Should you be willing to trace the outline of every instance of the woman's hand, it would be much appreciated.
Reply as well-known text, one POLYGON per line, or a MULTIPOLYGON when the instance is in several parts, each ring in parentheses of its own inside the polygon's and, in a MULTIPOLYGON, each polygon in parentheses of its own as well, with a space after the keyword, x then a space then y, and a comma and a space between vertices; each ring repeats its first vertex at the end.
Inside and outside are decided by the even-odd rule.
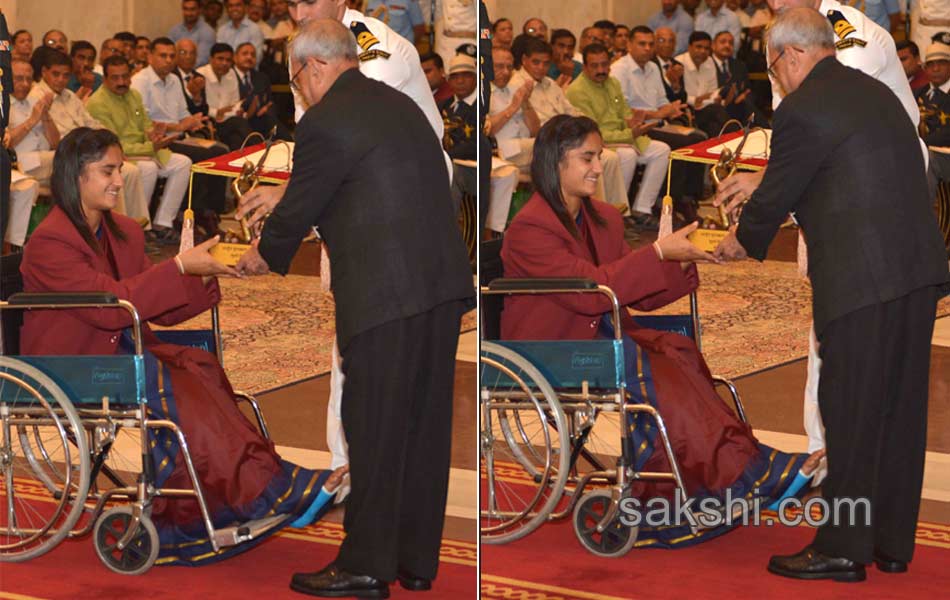
POLYGON ((661 260, 683 262, 712 262, 716 263, 721 262, 711 254, 703 251, 689 241, 686 237, 698 228, 699 222, 694 222, 655 242, 661 260))
POLYGON ((177 258, 185 275, 211 276, 222 275, 237 277, 243 276, 237 270, 219 262, 211 256, 209 252, 210 248, 217 244, 220 239, 218 235, 178 255, 177 258))

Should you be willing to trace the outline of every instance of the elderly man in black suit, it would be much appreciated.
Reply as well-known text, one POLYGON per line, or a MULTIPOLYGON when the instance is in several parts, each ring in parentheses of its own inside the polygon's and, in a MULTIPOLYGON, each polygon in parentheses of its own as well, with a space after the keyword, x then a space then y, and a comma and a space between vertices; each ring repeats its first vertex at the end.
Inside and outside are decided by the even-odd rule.
MULTIPOLYGON (((828 19, 809 7, 785 11, 768 33, 771 69, 788 94, 775 113, 769 168, 742 213, 738 228, 715 250, 718 259, 765 258, 769 245, 789 212, 794 213, 807 239, 815 328, 820 344, 822 362, 818 401, 826 429, 828 474, 822 493, 829 505, 850 499, 856 504, 838 511, 840 520, 821 525, 813 542, 796 555, 771 557, 769 572, 799 579, 864 580, 866 563, 874 562, 884 572, 903 572, 912 558, 924 467, 930 349, 937 299, 950 289, 950 275, 932 207, 916 131, 894 93, 883 84, 836 61, 834 34, 828 19)), ((728 179, 719 188, 716 204, 745 193, 728 179)), ((729 200, 728 210, 733 210, 743 198, 729 200)))
POLYGON ((407 589, 428 589, 436 574, 448 483, 454 363, 461 313, 473 305, 474 291, 467 256, 452 210, 448 175, 440 144, 423 112, 408 96, 360 73, 352 33, 337 20, 309 21, 291 43, 292 82, 311 106, 297 126, 293 171, 285 195, 266 222, 260 242, 242 258, 237 268, 245 273, 287 272, 292 256, 313 224, 318 227, 328 247, 333 270, 332 288, 336 302, 336 328, 346 382, 341 412, 349 448, 351 487, 344 523, 346 538, 334 563, 319 572, 294 574, 291 589, 317 596, 388 597, 388 582, 398 579, 407 589))

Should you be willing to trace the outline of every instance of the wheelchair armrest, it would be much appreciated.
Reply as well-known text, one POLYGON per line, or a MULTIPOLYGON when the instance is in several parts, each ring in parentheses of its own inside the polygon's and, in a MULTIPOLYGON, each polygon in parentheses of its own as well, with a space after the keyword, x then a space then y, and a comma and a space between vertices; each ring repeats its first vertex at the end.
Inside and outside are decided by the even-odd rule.
POLYGON ((24 306, 57 304, 64 305, 87 304, 118 305, 119 300, 114 294, 103 292, 57 293, 21 293, 14 294, 7 300, 10 305, 24 306))
POLYGON ((531 291, 538 290, 596 290, 599 286, 594 280, 581 278, 501 278, 491 281, 487 286, 490 291, 505 292, 531 291))

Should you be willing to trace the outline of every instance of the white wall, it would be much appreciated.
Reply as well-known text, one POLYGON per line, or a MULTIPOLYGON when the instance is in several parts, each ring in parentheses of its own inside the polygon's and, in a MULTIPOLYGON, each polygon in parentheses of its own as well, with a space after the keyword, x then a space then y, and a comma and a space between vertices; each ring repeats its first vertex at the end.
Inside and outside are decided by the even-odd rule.
POLYGON ((17 29, 28 29, 33 35, 35 44, 39 45, 41 36, 50 29, 59 29, 65 32, 70 41, 82 39, 89 41, 98 48, 103 40, 120 31, 128 31, 151 38, 165 35, 172 26, 181 20, 180 1, 173 0, 0 0, 0 7, 6 17, 11 34, 17 29))
POLYGON ((646 22, 650 16, 659 10, 660 4, 659 0, 485 0, 489 16, 493 21, 501 17, 507 17, 513 22, 516 34, 520 33, 523 24, 529 17, 539 17, 548 24, 549 29, 566 28, 578 35, 583 28, 600 19, 606 19, 632 27, 646 22))

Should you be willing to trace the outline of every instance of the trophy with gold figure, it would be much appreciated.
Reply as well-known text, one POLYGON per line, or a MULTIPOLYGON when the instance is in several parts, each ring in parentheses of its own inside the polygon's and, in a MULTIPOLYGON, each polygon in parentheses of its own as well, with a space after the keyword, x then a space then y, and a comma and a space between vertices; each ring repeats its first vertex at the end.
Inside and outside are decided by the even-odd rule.
MULTIPOLYGON (((690 241, 695 245, 706 251, 712 252, 726 236, 730 228, 737 223, 741 207, 736 209, 735 218, 727 212, 724 204, 718 207, 718 220, 714 218, 702 218, 701 226, 689 236, 690 241)), ((736 120, 730 120, 723 127, 720 133, 721 136, 729 126, 735 124, 742 128, 743 135, 735 151, 726 146, 722 149, 717 163, 711 168, 710 173, 717 186, 723 181, 736 173, 742 152, 751 134, 757 131, 765 131, 758 127, 752 127, 754 113, 749 118, 745 125, 736 120)))
MULTIPOLYGON (((263 220, 249 227, 246 216, 238 220, 238 228, 231 227, 226 230, 222 242, 214 246, 211 250, 211 254, 222 263, 231 266, 235 266, 242 255, 248 250, 255 239, 259 237, 263 226, 263 220)), ((265 147, 256 163, 249 160, 245 160, 238 176, 232 183, 231 188, 234 194, 236 201, 240 204, 244 196, 260 184, 260 175, 266 163, 267 158, 273 145, 277 130, 276 125, 265 140, 265 147)))

